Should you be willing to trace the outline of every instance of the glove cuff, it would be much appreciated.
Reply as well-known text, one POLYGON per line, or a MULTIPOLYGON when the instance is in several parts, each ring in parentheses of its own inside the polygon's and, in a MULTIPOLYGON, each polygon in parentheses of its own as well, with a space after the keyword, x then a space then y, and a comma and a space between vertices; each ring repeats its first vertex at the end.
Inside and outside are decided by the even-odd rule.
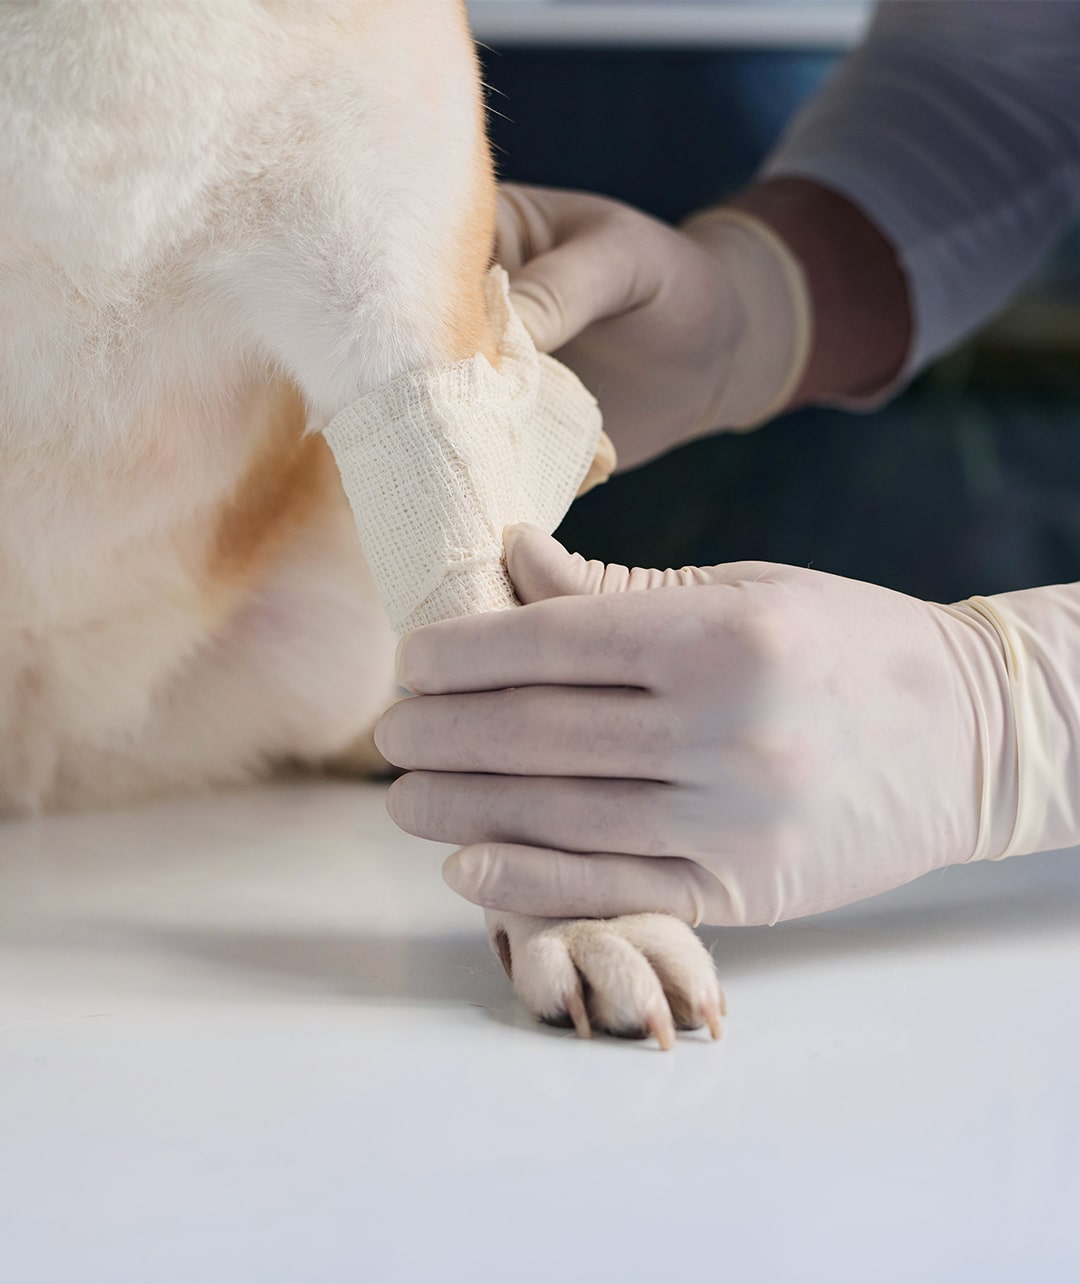
POLYGON ((1055 792, 1062 787, 1062 764, 1055 767, 1049 752, 1050 736, 1049 727, 1053 717, 1054 703, 1043 669, 1037 658, 1038 646, 1027 624, 1001 596, 993 598, 972 597, 965 603, 992 627, 1002 646, 1006 663, 1015 737, 1016 773, 1016 804, 1014 824, 1007 845, 999 853, 977 852, 975 858, 1003 859, 1012 855, 1031 853, 1056 844, 1047 827, 1055 792))
POLYGON ((742 327, 712 424, 706 427, 745 430, 756 428, 786 408, 802 380, 810 356, 813 332, 812 301, 804 270, 783 240, 763 220, 739 210, 720 207, 697 213, 684 222, 681 230, 717 258, 743 309, 742 327))

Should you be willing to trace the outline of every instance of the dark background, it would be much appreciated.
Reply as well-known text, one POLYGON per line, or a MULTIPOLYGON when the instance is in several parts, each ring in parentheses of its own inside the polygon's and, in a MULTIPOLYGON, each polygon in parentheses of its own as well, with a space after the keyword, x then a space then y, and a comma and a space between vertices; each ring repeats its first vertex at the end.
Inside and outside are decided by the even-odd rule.
MULTIPOLYGON (((935 366, 886 409, 870 415, 821 410, 798 412, 749 435, 723 435, 691 444, 644 468, 617 478, 577 503, 559 531, 564 543, 587 556, 640 565, 704 564, 749 558, 792 563, 876 582, 938 601, 1080 578, 1080 243, 1073 237, 1005 320, 935 366)), ((501 178, 602 191, 672 221, 746 182, 797 106, 826 76, 834 58, 819 53, 545 49, 483 51, 493 137, 501 178)))

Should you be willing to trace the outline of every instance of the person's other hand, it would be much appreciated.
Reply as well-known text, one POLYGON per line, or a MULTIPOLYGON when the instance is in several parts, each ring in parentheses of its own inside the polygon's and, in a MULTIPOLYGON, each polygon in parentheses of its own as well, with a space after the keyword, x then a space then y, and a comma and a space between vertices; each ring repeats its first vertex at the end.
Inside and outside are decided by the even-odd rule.
POLYGON ((754 562, 656 573, 585 562, 533 527, 508 531, 508 562, 523 608, 431 625, 406 637, 399 650, 399 680, 418 696, 392 707, 377 729, 377 744, 389 760, 411 771, 392 786, 387 806, 408 832, 461 846, 444 867, 449 884, 478 905, 542 916, 608 916, 651 909, 716 924, 761 924, 821 911, 885 891, 941 866, 1001 854, 1007 846, 1017 808, 1015 739, 1006 666, 998 635, 973 605, 937 606, 875 586, 793 567, 754 562))
POLYGON ((497 256, 510 273, 513 303, 538 347, 568 363, 598 399, 622 468, 631 467, 712 429, 753 427, 785 407, 806 364, 810 342, 809 297, 796 261, 764 223, 750 215, 728 210, 707 211, 678 230, 614 200, 583 193, 504 184, 500 189, 497 256))

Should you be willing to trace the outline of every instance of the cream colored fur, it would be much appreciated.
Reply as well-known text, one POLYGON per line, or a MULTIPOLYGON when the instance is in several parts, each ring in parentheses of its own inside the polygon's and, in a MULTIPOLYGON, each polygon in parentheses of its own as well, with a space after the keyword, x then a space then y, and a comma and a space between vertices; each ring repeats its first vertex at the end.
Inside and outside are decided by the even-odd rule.
POLYGON ((481 141, 472 56, 456 5, 437 0, 257 4, 252 0, 187 3, 58 3, 0 7, 0 808, 21 809, 241 778, 284 756, 331 757, 370 726, 388 697, 392 644, 377 609, 331 469, 306 520, 255 572, 227 585, 216 571, 219 522, 266 445, 266 421, 287 382, 299 388, 309 425, 319 427, 340 407, 401 370, 456 357, 451 324, 459 241, 481 141))
POLYGON ((491 244, 493 197, 474 57, 459 0, 44 0, 0 7, 0 814, 117 800, 247 779, 291 758, 313 763, 362 757, 364 736, 391 696, 393 639, 378 607, 331 458, 317 432, 342 406, 403 371, 456 360, 488 346, 481 292, 491 244))

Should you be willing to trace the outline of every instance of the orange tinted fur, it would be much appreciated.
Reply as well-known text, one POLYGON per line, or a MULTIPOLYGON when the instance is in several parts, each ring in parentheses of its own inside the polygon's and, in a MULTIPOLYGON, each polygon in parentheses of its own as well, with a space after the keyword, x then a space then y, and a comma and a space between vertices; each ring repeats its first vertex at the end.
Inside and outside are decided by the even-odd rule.
POLYGON ((337 502, 338 480, 332 455, 321 436, 305 436, 307 413, 301 396, 289 382, 281 380, 253 394, 248 418, 257 422, 259 435, 249 468, 234 496, 222 505, 207 553, 205 576, 215 592, 230 592, 266 573, 267 565, 289 539, 308 522, 324 504, 337 502))

